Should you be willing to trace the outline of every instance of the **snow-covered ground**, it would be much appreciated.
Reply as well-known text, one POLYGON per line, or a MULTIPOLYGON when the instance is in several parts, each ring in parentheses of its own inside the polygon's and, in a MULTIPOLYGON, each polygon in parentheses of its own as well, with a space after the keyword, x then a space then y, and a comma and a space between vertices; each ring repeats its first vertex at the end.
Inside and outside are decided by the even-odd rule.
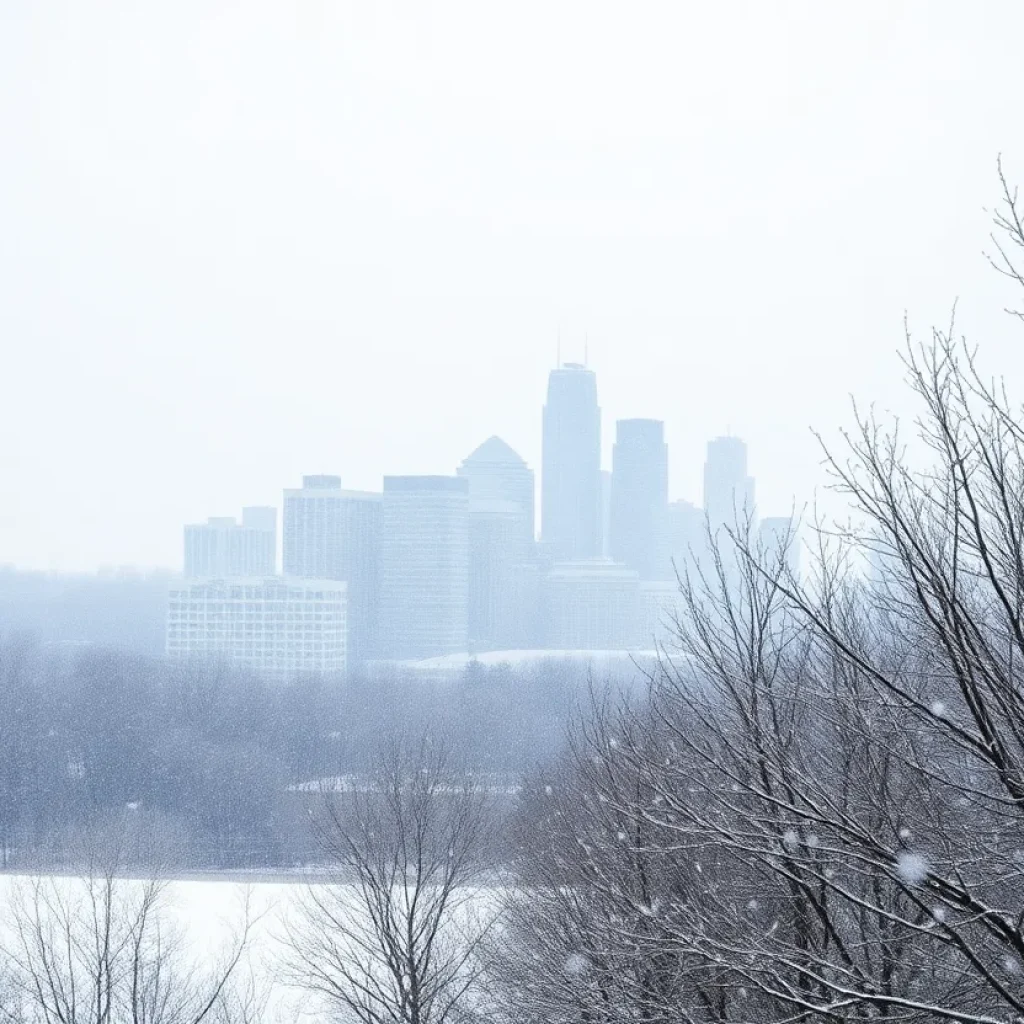
MULTIPOLYGON (((266 988, 268 999, 267 1019, 284 1024, 299 1021, 316 1021, 326 1016, 316 1002, 288 982, 283 967, 287 954, 288 927, 297 927, 301 902, 307 890, 309 876, 296 874, 285 876, 254 876, 252 880, 211 876, 174 880, 166 883, 163 913, 180 933, 197 964, 212 965, 229 949, 248 912, 252 925, 245 969, 239 972, 240 981, 254 976, 266 988)), ((11 939, 3 922, 10 922, 8 910, 32 880, 24 876, 0 873, 0 943, 11 939)), ((480 900, 488 903, 498 890, 480 889, 480 900)), ((54 880, 58 886, 79 884, 75 878, 63 877, 54 880)), ((142 881, 126 879, 121 883, 126 886, 142 886, 142 881)))

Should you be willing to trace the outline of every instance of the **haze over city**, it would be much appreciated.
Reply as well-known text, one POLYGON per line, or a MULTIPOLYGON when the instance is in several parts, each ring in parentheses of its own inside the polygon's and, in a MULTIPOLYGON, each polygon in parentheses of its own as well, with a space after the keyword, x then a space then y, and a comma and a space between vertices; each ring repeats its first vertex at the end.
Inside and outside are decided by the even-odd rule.
POLYGON ((747 440, 762 503, 778 512, 820 494, 819 454, 809 427, 828 433, 849 422, 848 394, 901 410, 898 355, 904 310, 919 332, 946 321, 958 296, 960 321, 998 372, 1020 376, 1024 356, 1001 309, 1011 300, 982 257, 997 194, 996 155, 1019 180, 1024 159, 1017 127, 1024 11, 1018 3, 728 4, 530 4, 354 5, 303 0, 297 4, 22 4, 5 9, 0 37, 0 331, 6 361, 0 389, 0 564, 76 571, 106 564, 178 567, 182 524, 279 499, 307 473, 338 473, 347 488, 379 489, 382 474, 450 473, 486 437, 499 434, 540 474, 540 409, 560 338, 562 360, 587 358, 598 375, 606 467, 617 418, 663 418, 670 452, 670 496, 699 502, 705 441, 729 430, 747 440))

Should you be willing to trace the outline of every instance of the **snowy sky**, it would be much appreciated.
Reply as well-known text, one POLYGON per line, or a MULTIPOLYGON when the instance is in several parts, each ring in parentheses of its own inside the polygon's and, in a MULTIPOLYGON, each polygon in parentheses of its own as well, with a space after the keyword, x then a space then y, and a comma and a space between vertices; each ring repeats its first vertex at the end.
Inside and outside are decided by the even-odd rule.
POLYGON ((984 263, 989 207, 997 200, 996 155, 1023 184, 1024 4, 1017 0, 600 3, 596 0, 347 2, 340 0, 3 0, 0 24, 0 563, 73 570, 106 564, 179 565, 182 523, 279 500, 303 473, 340 473, 347 487, 379 488, 381 473, 448 472, 490 433, 499 433, 539 471, 541 405, 560 330, 563 358, 581 357, 585 335, 598 381, 608 453, 616 418, 643 415, 666 420, 673 496, 699 500, 704 442, 729 428, 749 440, 761 511, 786 512, 793 496, 809 501, 822 481, 811 425, 831 434, 848 419, 848 394, 903 408, 896 357, 905 309, 918 329, 947 320, 953 299, 990 368, 1024 381, 1024 335, 1000 310, 1013 296, 984 263))

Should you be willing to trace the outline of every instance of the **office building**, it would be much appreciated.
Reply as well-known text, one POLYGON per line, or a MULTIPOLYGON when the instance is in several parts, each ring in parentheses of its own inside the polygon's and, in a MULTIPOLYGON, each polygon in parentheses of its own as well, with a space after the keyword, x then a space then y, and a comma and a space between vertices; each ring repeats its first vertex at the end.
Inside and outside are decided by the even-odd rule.
POLYGON ((186 580, 172 585, 169 596, 166 653, 172 659, 223 660, 255 671, 280 676, 310 673, 339 674, 346 671, 346 583, 338 581, 292 579, 276 577, 186 580))
POLYGON ((555 649, 568 650, 623 650, 636 648, 638 644, 638 621, 639 577, 636 571, 606 559, 598 558, 555 563, 546 579, 546 616, 548 623, 547 647, 555 649))
POLYGON ((704 506, 711 529, 716 534, 724 528, 734 531, 739 524, 743 528, 752 522, 756 511, 755 504, 754 481, 747 473, 747 446, 741 439, 731 436, 721 436, 709 442, 704 470, 704 506))
POLYGON ((381 576, 382 639, 380 652, 384 658, 425 658, 466 651, 468 643, 469 585, 469 480, 456 476, 389 476, 384 478, 381 576))
POLYGON ((600 556, 602 546, 600 460, 600 410, 598 406, 595 374, 583 365, 570 363, 553 370, 549 377, 547 400, 543 412, 542 518, 541 535, 543 541, 558 550, 561 558, 573 560, 600 556))
POLYGON ((491 437, 469 455, 456 472, 467 481, 469 489, 469 593, 468 634, 470 651, 483 651, 514 647, 523 641, 519 604, 525 599, 526 567, 531 560, 534 544, 534 475, 520 456, 498 437, 491 437))
POLYGON ((671 578, 676 579, 682 578, 686 572, 706 566, 707 546, 707 526, 704 510, 685 500, 677 500, 668 504, 666 522, 667 545, 670 561, 671 578))
POLYGON ((241 525, 232 517, 210 517, 206 523, 186 525, 184 529, 184 576, 189 577, 270 576, 276 572, 276 520, 277 510, 271 507, 243 507, 241 525))
POLYGON ((379 626, 380 580, 380 550, 382 523, 382 497, 380 493, 342 489, 340 477, 331 475, 303 476, 303 486, 299 489, 287 489, 284 493, 283 540, 283 570, 285 575, 300 578, 343 580, 348 583, 349 665, 357 666, 376 654, 379 626))
POLYGON ((667 579, 670 572, 670 560, 667 547, 668 455, 663 422, 650 419, 626 419, 617 421, 616 439, 613 449, 610 506, 609 552, 612 559, 638 572, 641 580, 667 579))
POLYGON ((679 585, 675 580, 640 581, 638 597, 638 644, 642 650, 672 651, 678 646, 676 622, 682 611, 682 598, 679 585))

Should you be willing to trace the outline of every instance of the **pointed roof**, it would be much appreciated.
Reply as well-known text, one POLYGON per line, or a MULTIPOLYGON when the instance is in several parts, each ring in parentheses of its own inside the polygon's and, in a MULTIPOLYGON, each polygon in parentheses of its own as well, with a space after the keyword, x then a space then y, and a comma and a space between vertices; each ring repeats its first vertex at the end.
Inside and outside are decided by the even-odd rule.
POLYGON ((466 464, 478 464, 482 463, 495 464, 525 465, 525 461, 504 441, 496 435, 489 438, 479 446, 464 460, 466 464))

